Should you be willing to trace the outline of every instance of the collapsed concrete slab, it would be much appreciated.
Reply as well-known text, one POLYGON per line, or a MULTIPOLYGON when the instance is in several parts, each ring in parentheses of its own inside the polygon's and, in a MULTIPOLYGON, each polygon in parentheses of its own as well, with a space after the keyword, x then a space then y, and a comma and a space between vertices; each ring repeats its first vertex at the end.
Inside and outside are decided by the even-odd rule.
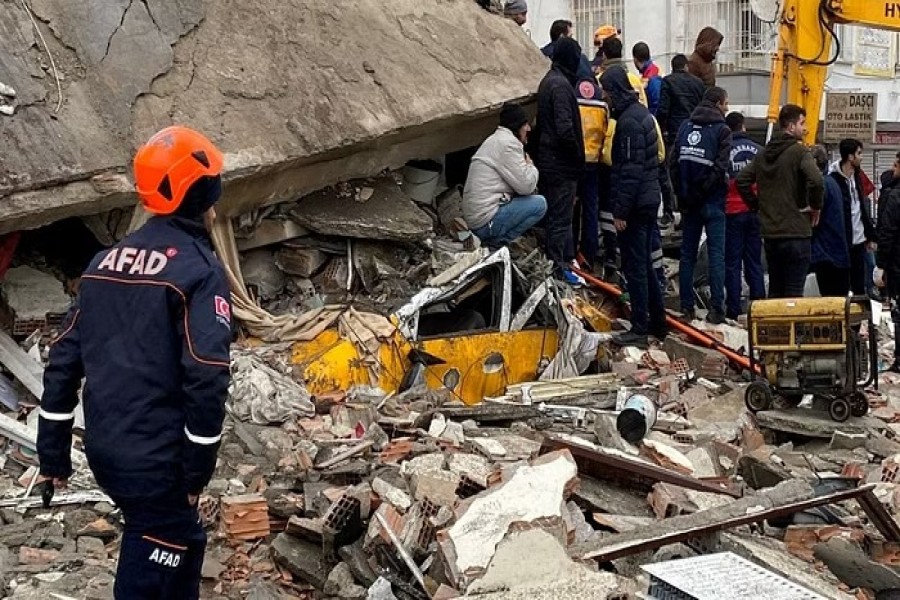
POLYGON ((532 529, 512 533, 499 544, 483 578, 473 583, 467 595, 484 599, 493 598, 511 600, 515 598, 554 598, 558 600, 569 598, 584 600, 591 599, 606 600, 612 591, 624 594, 629 591, 625 589, 630 583, 614 574, 592 570, 585 565, 574 562, 567 554, 565 549, 553 535, 540 529, 532 529))
POLYGON ((301 225, 321 235, 369 239, 390 240, 404 242, 421 240, 433 234, 434 224, 431 218, 403 193, 398 184, 390 178, 378 178, 372 185, 373 194, 364 202, 341 196, 335 188, 319 191, 304 198, 291 212, 291 217, 301 225))
POLYGON ((413 0, 365 0, 349 3, 314 0, 303 2, 210 3, 200 0, 130 2, 126 0, 36 0, 30 3, 59 70, 63 104, 57 114, 57 83, 26 11, 17 4, 0 13, 0 78, 18 91, 16 114, 4 118, 0 138, 5 151, 0 172, 0 233, 35 227, 66 217, 93 214, 135 202, 128 164, 136 146, 161 127, 176 122, 200 128, 226 152, 226 186, 221 211, 230 217, 262 205, 291 200, 336 182, 371 175, 414 158, 433 157, 479 143, 496 125, 496 111, 503 102, 533 95, 548 63, 524 32, 511 21, 483 10, 470 0, 424 3, 413 0))
POLYGON ((565 500, 577 482, 577 469, 574 459, 566 449, 544 455, 529 465, 519 467, 506 482, 475 497, 460 510, 455 524, 447 530, 446 540, 440 545, 444 560, 460 590, 465 589, 475 579, 483 575, 496 552, 498 545, 512 529, 539 528, 551 533, 563 544, 567 541, 565 500))

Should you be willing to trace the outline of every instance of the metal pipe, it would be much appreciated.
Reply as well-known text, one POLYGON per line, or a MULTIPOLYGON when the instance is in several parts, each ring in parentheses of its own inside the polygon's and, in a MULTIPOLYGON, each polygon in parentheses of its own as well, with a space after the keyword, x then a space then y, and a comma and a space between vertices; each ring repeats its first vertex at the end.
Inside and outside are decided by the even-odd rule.
MULTIPOLYGON (((748 356, 742 355, 729 348, 710 335, 694 327, 684 323, 666 310, 666 323, 672 328, 685 335, 692 341, 700 345, 718 352, 727 358, 735 366, 741 369, 762 374, 758 366, 754 369, 748 356)), ((614 298, 619 299, 623 292, 617 287, 599 279, 589 273, 576 269, 574 271, 583 278, 590 285, 613 296, 614 298)))

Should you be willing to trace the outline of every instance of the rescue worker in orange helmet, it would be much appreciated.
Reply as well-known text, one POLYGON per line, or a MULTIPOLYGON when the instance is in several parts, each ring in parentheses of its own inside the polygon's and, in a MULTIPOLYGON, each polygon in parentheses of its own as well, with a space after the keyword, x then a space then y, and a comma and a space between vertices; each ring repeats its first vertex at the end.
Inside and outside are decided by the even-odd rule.
POLYGON ((144 208, 155 215, 140 229, 95 257, 83 275, 76 301, 50 351, 40 411, 38 445, 41 474, 62 490, 72 472, 70 452, 74 414, 82 381, 85 422, 84 449, 97 482, 122 510, 125 522, 114 591, 115 599, 197 599, 206 539, 197 511, 197 499, 213 473, 222 427, 228 385, 232 329, 230 295, 224 268, 213 254, 208 230, 216 215, 213 206, 220 196, 223 155, 204 135, 185 127, 173 126, 156 133, 137 153, 133 164, 136 189, 144 208))

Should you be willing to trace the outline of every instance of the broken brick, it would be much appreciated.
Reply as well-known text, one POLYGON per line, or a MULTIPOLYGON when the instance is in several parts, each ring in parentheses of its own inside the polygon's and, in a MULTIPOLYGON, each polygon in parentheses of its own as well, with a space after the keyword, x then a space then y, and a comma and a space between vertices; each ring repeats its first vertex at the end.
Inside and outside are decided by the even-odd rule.
POLYGON ((657 517, 661 519, 674 517, 683 514, 690 514, 697 512, 698 508, 688 497, 683 488, 664 483, 656 483, 648 496, 647 500, 657 517))
POLYGON ((245 494, 245 495, 222 497, 221 502, 221 522, 223 531, 230 539, 241 540, 252 540, 267 537, 271 532, 267 502, 261 494, 245 494))
POLYGON ((397 438, 389 443, 379 455, 380 462, 384 464, 397 464, 402 460, 410 456, 412 452, 414 443, 411 438, 397 438))
POLYGON ((19 563, 23 565, 46 565, 55 561, 60 556, 60 552, 56 550, 50 550, 23 546, 19 547, 19 563))

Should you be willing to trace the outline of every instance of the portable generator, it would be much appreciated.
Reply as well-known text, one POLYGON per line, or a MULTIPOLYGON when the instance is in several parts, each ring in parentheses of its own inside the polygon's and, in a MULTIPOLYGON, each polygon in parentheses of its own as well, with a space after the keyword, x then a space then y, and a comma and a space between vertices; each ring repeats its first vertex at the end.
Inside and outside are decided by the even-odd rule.
POLYGON ((749 351, 753 380, 745 391, 745 405, 753 413, 771 408, 777 395, 787 406, 797 407, 806 395, 812 395, 814 407, 826 409, 833 420, 841 422, 852 416, 864 416, 870 408, 862 388, 877 382, 877 353, 876 334, 868 298, 864 296, 851 297, 803 298, 772 299, 752 301, 748 312, 749 351), (859 333, 863 322, 868 323, 868 341, 864 343, 859 333))

